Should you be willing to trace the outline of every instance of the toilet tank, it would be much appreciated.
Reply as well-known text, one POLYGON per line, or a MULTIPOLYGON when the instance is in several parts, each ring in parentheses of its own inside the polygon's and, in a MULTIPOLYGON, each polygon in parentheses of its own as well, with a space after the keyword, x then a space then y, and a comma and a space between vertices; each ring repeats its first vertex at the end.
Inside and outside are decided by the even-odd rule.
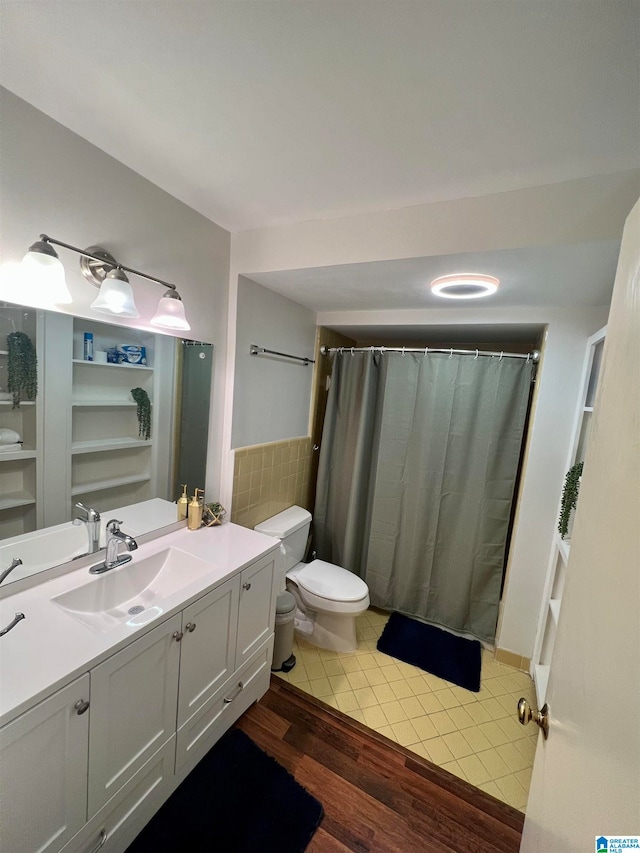
POLYGON ((302 560, 305 552, 311 520, 311 514, 306 510, 297 506, 293 506, 258 524, 254 529, 264 534, 281 539, 284 550, 285 572, 289 570, 302 560))

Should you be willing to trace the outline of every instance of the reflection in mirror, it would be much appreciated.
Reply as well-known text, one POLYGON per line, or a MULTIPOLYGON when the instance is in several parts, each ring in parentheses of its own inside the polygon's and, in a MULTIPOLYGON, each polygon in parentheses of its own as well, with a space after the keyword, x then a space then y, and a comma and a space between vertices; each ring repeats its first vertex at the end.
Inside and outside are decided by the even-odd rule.
POLYGON ((0 573, 15 557, 23 560, 2 585, 104 546, 104 524, 116 511, 130 535, 140 535, 176 522, 175 500, 181 483, 187 483, 191 493, 196 486, 204 488, 213 347, 209 344, 0 302, 0 540, 0 573), (32 342, 37 358, 37 390, 21 380, 25 365, 25 353, 14 345, 32 342), (79 503, 101 515, 101 536, 98 540, 85 510, 75 507, 79 503), (145 434, 144 412, 147 399, 150 407, 150 435, 145 434), (20 394, 19 406, 14 406, 14 394, 20 394))

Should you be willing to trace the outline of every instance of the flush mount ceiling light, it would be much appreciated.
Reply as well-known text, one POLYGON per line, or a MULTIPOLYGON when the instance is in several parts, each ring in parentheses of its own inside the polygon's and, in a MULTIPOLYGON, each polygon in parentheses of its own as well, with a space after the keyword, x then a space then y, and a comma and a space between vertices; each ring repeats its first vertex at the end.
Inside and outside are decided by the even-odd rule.
POLYGON ((493 276, 478 274, 455 274, 438 277, 431 282, 430 287, 433 293, 443 298, 458 299, 471 299, 484 297, 495 293, 499 284, 499 280, 493 276))
POLYGON ((66 285, 63 267, 52 244, 62 247, 80 255, 80 267, 85 279, 101 290, 90 307, 97 312, 122 317, 138 318, 140 315, 135 304, 133 290, 126 273, 130 273, 167 288, 159 303, 157 312, 149 323, 163 328, 184 331, 190 329, 182 302, 175 285, 121 264, 111 255, 99 246, 92 246, 84 250, 42 234, 40 239, 31 246, 21 265, 22 287, 28 290, 33 300, 44 307, 72 303, 72 297, 66 285))

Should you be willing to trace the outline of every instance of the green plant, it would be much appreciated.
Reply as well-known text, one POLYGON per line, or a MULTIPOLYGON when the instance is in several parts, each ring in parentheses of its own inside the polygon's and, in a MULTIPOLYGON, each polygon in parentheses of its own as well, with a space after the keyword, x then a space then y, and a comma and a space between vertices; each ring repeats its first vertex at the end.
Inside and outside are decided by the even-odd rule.
POLYGON ((583 470, 583 462, 579 462, 572 466, 566 474, 561 501, 560 515, 558 525, 558 530, 563 540, 568 531, 568 526, 571 510, 576 508, 579 489, 579 483, 583 470))
POLYGON ((22 332, 17 331, 10 333, 7 337, 8 363, 8 391, 12 394, 13 408, 19 408, 21 399, 25 397, 32 400, 36 397, 38 388, 37 381, 37 357, 35 348, 29 336, 22 332))
POLYGON ((143 389, 138 387, 131 390, 131 394, 134 400, 137 404, 137 416, 139 428, 139 437, 145 440, 149 439, 151 435, 151 404, 147 392, 143 389))

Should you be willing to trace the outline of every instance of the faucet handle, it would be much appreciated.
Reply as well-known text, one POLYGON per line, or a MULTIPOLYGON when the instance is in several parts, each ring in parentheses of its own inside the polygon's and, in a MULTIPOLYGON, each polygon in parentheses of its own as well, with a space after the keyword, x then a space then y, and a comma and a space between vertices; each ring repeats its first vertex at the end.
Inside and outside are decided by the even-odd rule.
POLYGON ((118 520, 114 518, 108 521, 106 525, 107 531, 111 533, 117 533, 121 531, 119 526, 122 522, 122 520, 118 520))

